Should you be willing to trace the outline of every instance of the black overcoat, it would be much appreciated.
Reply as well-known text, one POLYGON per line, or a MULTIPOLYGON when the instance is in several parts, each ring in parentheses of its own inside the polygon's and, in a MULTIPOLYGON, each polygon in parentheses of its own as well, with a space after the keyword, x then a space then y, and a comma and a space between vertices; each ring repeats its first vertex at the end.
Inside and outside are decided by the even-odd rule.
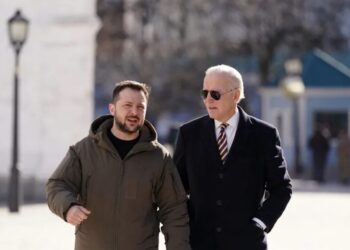
POLYGON ((188 204, 190 217, 191 235, 192 250, 258 250, 267 249, 266 240, 266 233, 270 231, 284 210, 291 197, 292 190, 286 164, 280 144, 280 140, 277 129, 265 122, 246 114, 242 109, 238 107, 240 117, 236 134, 225 164, 220 161, 216 140, 214 120, 206 116, 194 120, 180 127, 174 155, 174 160, 178 169, 189 198, 188 204), (254 216, 266 224, 265 232, 251 220, 254 216))

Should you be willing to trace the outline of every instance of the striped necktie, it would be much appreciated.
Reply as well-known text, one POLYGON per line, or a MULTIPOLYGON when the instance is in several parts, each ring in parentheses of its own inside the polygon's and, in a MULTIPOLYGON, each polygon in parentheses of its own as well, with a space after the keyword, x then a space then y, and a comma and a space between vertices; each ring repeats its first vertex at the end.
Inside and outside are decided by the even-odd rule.
POLYGON ((229 124, 223 123, 220 126, 220 131, 218 139, 218 146, 220 157, 223 163, 225 162, 228 152, 228 147, 226 133, 225 131, 228 125, 229 124))

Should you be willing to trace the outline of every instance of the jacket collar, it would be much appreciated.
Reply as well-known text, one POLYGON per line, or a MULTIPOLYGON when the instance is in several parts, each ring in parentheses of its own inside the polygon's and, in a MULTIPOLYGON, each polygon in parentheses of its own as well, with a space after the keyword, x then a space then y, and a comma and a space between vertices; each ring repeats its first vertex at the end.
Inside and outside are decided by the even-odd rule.
MULTIPOLYGON (((109 115, 105 115, 98 118, 92 123, 89 135, 99 146, 115 154, 116 150, 108 138, 107 131, 111 129, 113 124, 113 116, 109 115)), ((149 121, 145 120, 145 122, 140 132, 141 132, 140 138, 136 145, 130 151, 127 156, 140 152, 145 151, 149 151, 154 150, 157 144, 158 144, 156 131, 152 124, 149 121)))

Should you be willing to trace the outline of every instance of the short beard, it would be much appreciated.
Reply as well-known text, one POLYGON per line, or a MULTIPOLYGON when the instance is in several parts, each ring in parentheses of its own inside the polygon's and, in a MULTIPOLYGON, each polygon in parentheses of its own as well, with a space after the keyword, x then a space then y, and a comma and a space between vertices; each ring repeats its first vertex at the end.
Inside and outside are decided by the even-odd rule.
POLYGON ((122 123, 115 115, 114 120, 116 125, 121 131, 126 133, 128 134, 132 134, 138 132, 136 131, 140 131, 143 125, 144 124, 140 124, 133 130, 129 129, 126 124, 127 123, 122 123))

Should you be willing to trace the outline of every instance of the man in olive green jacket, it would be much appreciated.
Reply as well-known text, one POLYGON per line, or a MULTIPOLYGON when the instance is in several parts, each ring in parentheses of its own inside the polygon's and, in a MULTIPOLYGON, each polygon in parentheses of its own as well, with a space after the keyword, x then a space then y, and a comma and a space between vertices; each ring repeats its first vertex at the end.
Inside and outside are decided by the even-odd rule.
POLYGON ((48 205, 53 212, 69 223, 76 226, 75 250, 157 250, 158 246, 159 227, 161 222, 167 250, 190 250, 189 237, 188 218, 185 193, 176 169, 168 152, 163 146, 158 143, 155 129, 145 118, 149 94, 147 85, 132 81, 125 81, 117 84, 113 92, 113 100, 109 107, 111 115, 101 117, 93 122, 89 135, 71 147, 63 160, 48 181, 47 186, 48 205))

